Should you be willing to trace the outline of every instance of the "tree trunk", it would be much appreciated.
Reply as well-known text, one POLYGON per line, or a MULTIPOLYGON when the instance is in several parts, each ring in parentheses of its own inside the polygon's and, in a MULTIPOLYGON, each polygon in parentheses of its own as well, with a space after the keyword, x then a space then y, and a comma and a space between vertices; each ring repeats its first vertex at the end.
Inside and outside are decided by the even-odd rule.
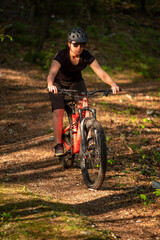
POLYGON ((144 12, 146 11, 146 0, 141 0, 141 11, 144 12))
MULTIPOLYGON (((46 3, 45 4, 42 10, 43 15, 42 15, 40 28, 41 30, 40 35, 39 35, 36 47, 37 52, 38 51, 42 50, 44 42, 48 34, 49 25, 50 21, 51 10, 52 4, 52 0, 48 0, 44 2, 46 3)), ((39 2, 38 0, 36 1, 39 2)))
POLYGON ((45 0, 44 2, 44 6, 41 6, 39 0, 36 0, 36 6, 38 15, 40 15, 41 19, 39 28, 38 32, 35 37, 37 38, 36 43, 33 43, 35 44, 31 46, 28 52, 25 57, 25 60, 33 62, 34 60, 35 62, 37 58, 39 53, 43 48, 44 43, 46 38, 48 34, 49 26, 50 22, 50 18, 52 7, 52 0, 45 0))
POLYGON ((42 50, 43 49, 43 45, 48 34, 49 24, 50 19, 50 15, 46 16, 45 15, 42 19, 41 28, 40 36, 38 38, 36 46, 36 51, 38 52, 42 50))

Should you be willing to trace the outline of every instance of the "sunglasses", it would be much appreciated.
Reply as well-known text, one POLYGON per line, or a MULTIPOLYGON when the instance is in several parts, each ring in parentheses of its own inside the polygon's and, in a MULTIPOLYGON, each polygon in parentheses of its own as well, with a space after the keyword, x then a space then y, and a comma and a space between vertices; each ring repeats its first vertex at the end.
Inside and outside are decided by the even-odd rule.
POLYGON ((84 47, 86 46, 86 43, 72 43, 75 48, 79 47, 77 46, 84 47))

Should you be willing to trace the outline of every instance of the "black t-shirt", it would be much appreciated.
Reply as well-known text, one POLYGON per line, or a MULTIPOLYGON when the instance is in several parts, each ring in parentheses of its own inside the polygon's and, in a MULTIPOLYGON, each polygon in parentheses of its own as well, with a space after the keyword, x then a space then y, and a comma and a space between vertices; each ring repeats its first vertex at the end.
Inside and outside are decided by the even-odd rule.
POLYGON ((64 86, 70 86, 73 82, 78 81, 82 79, 82 75, 81 72, 86 66, 91 64, 95 59, 88 51, 84 49, 80 56, 80 59, 78 65, 73 65, 70 59, 69 53, 69 49, 68 47, 58 52, 56 56, 55 55, 54 60, 58 61, 61 65, 61 67, 58 73, 55 78, 55 82, 58 82, 64 86))

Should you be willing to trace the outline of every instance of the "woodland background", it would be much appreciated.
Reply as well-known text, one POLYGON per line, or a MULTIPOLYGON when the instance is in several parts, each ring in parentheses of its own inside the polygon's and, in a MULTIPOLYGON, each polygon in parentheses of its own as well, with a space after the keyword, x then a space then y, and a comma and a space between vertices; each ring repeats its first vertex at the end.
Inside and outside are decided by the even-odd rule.
MULTIPOLYGON (((116 239, 129 240, 160 240, 160 188, 152 186, 160 180, 160 36, 160 0, 154 0, 60 0, 56 1, 46 0, 0 0, 0 142, 0 239, 7 240, 62 240, 66 239, 99 240, 105 239, 110 240, 116 239), (54 155, 52 149, 54 145, 54 140, 50 102, 46 90, 46 78, 54 55, 67 44, 67 35, 70 29, 77 26, 85 29, 88 35, 89 41, 87 48, 122 89, 119 94, 105 98, 97 98, 90 102, 90 106, 97 109, 97 117, 104 129, 108 148, 107 169, 105 181, 99 191, 93 191, 85 187, 81 174, 77 157, 74 168, 64 170, 54 155)), ((107 88, 105 84, 88 67, 82 72, 89 90, 107 88)))

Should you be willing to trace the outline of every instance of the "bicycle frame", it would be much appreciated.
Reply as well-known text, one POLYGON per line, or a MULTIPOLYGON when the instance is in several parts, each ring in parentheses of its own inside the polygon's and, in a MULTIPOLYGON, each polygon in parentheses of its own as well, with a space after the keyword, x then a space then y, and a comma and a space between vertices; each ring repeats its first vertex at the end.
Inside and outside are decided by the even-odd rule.
POLYGON ((75 104, 72 104, 72 124, 67 126, 63 131, 62 134, 63 134, 69 130, 72 129, 72 133, 73 139, 72 146, 69 146, 62 138, 62 143, 63 143, 67 150, 67 151, 71 151, 72 155, 73 154, 79 153, 80 150, 81 136, 80 124, 82 121, 86 116, 86 111, 88 111, 92 112, 93 117, 96 118, 96 110, 94 109, 90 109, 87 97, 84 97, 82 100, 77 112, 75 114, 75 104))
POLYGON ((81 92, 81 93, 76 90, 58 89, 58 92, 63 95, 66 95, 72 98, 72 100, 68 102, 72 102, 72 121, 71 125, 69 125, 62 131, 62 135, 66 135, 65 134, 68 130, 72 136, 72 146, 71 146, 64 141, 66 140, 61 140, 63 144, 66 148, 67 150, 64 155, 68 155, 66 154, 70 153, 72 154, 70 155, 74 155, 75 153, 79 153, 80 149, 80 145, 82 142, 82 145, 85 152, 86 147, 85 145, 84 126, 85 120, 87 120, 86 113, 86 112, 90 112, 92 113, 92 117, 90 118, 95 118, 96 120, 96 110, 94 109, 89 108, 88 97, 88 96, 92 95, 96 93, 103 93, 103 96, 109 96, 107 95, 113 91, 111 89, 107 90, 97 90, 90 92, 81 92), (80 96, 83 96, 83 98, 77 112, 75 114, 75 106, 74 93, 80 93, 80 96), (72 94, 73 92, 73 96, 72 94))

